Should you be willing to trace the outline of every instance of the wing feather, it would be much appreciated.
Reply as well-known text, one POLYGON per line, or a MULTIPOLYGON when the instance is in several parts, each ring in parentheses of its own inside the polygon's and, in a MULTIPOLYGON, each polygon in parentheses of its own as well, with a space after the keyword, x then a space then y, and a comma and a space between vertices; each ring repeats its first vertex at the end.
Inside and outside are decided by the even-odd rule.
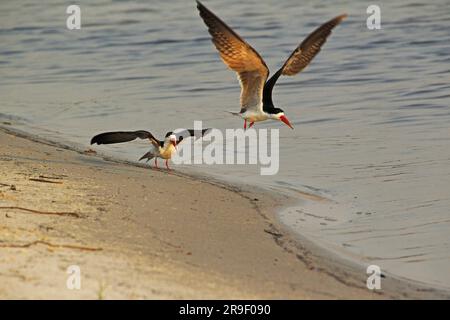
POLYGON ((153 145, 159 145, 158 141, 150 132, 143 130, 139 130, 137 131, 125 131, 107 132, 99 134, 95 136, 91 139, 91 144, 97 143, 98 145, 105 144, 110 144, 127 142, 132 141, 138 138, 143 139, 149 139, 153 145))
POLYGON ((296 49, 292 53, 282 66, 267 82, 263 90, 263 99, 265 107, 273 107, 272 96, 272 90, 280 75, 292 76, 297 74, 307 66, 320 51, 323 45, 332 31, 341 21, 347 17, 347 15, 343 14, 332 19, 319 27, 304 39, 296 49))
POLYGON ((305 39, 302 42, 293 52, 289 58, 287 59, 282 68, 283 69, 282 74, 284 75, 291 76, 296 74, 303 70, 313 59, 320 51, 322 46, 326 41, 328 37, 331 33, 333 28, 335 28, 341 21, 348 16, 344 14, 334 18, 327 22, 322 25, 313 32, 305 39))
POLYGON ((262 90, 269 74, 269 70, 259 53, 254 49, 235 32, 213 13, 197 0, 197 7, 203 20, 207 26, 213 42, 225 64, 231 69, 237 72, 241 87, 241 95, 240 99, 241 107, 241 112, 246 109, 260 107, 262 100, 262 90))
POLYGON ((177 138, 177 145, 185 139, 191 137, 200 138, 204 136, 211 128, 207 128, 207 129, 198 130, 190 129, 186 129, 176 130, 176 132, 175 133, 171 131, 167 133, 165 137, 167 138, 171 135, 174 134, 177 138))

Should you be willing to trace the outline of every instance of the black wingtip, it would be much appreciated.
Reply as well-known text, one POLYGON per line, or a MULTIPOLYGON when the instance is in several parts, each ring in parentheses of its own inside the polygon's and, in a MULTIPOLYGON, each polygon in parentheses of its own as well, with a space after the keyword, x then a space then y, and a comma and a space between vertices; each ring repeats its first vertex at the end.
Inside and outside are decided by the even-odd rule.
POLYGON ((203 138, 203 137, 206 133, 212 129, 213 128, 205 128, 207 129, 202 129, 201 133, 202 133, 200 137, 195 137, 198 139, 203 138))
MULTIPOLYGON (((208 131, 212 130, 212 128, 205 128, 207 129, 202 129, 201 132, 201 137, 197 137, 199 138, 203 137, 208 131)), ((195 136, 195 132, 194 130, 194 134, 195 136)))
POLYGON ((104 137, 104 133, 100 133, 102 134, 98 134, 93 137, 90 142, 91 145, 95 144, 99 145, 104 144, 103 137, 104 137))
POLYGON ((197 5, 197 9, 201 12, 207 10, 207 9, 200 1, 196 0, 197 5))
POLYGON ((98 143, 96 144, 100 144, 97 140, 97 136, 95 136, 91 139, 90 144, 92 145, 98 143))

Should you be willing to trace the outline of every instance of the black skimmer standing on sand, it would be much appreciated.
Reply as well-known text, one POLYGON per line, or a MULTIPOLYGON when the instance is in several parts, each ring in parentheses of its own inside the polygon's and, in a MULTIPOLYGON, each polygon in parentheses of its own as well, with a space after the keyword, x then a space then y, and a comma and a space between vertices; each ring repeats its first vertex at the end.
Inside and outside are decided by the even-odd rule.
POLYGON ((270 119, 282 121, 288 126, 293 129, 283 110, 275 107, 272 101, 272 90, 280 75, 292 76, 297 74, 305 68, 319 52, 333 28, 337 26, 347 15, 345 14, 336 17, 322 25, 309 35, 293 52, 278 71, 266 82, 269 75, 269 69, 259 53, 246 42, 219 18, 197 0, 197 7, 212 37, 212 41, 219 52, 222 59, 229 68, 237 72, 241 87, 241 94, 240 99, 241 109, 239 113, 231 112, 235 115, 241 116, 244 120, 244 130, 247 126, 247 121, 251 122, 250 127, 256 122, 263 121, 270 119))
POLYGON ((167 169, 170 170, 168 164, 168 160, 172 158, 177 149, 177 145, 185 138, 193 136, 198 138, 203 136, 209 129, 199 130, 188 129, 190 130, 183 130, 177 133, 167 132, 163 141, 157 139, 149 132, 144 130, 134 131, 125 131, 107 132, 96 135, 91 140, 91 145, 97 143, 98 145, 105 144, 112 144, 132 141, 138 138, 150 140, 152 146, 149 152, 142 156, 139 160, 147 159, 147 162, 154 158, 156 168, 158 168, 157 158, 165 159, 165 164, 167 169))

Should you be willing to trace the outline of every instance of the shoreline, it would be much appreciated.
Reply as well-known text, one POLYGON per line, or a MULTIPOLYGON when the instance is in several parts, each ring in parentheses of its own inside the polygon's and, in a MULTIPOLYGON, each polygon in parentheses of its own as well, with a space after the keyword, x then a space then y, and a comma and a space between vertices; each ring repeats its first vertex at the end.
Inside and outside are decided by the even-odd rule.
POLYGON ((397 279, 389 275, 382 279, 383 286, 381 291, 370 291, 365 286, 366 275, 363 269, 334 255, 303 237, 294 237, 277 217, 275 211, 294 200, 285 195, 268 193, 257 187, 225 183, 209 177, 189 174, 177 171, 154 170, 147 167, 94 155, 84 154, 82 150, 73 150, 68 146, 43 140, 9 128, 0 127, 2 178, 1 184, 10 185, 10 190, 0 189, 1 206, 22 207, 28 202, 34 203, 32 207, 63 212, 74 211, 80 214, 79 218, 24 213, 22 209, 4 209, 0 211, 2 235, 0 250, 7 251, 0 260, 0 298, 60 298, 64 299, 167 298, 289 299, 332 298, 382 299, 387 298, 444 298, 450 296, 446 292, 397 279), (65 264, 79 260, 82 271, 89 269, 81 291, 65 289, 66 273, 65 264), (4 244, 29 245, 26 247, 8 247, 4 244), (51 265, 54 274, 45 274, 51 265), (29 261, 35 261, 35 266, 29 266, 29 261))

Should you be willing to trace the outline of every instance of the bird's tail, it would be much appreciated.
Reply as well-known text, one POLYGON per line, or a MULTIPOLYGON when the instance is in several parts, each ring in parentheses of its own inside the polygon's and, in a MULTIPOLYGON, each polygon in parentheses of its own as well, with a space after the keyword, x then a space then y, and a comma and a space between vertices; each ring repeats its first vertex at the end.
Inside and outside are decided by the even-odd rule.
POLYGON ((148 159, 146 160, 147 162, 154 158, 154 154, 150 152, 148 152, 142 156, 139 160, 140 161, 144 159, 148 159))
POLYGON ((240 116, 240 113, 239 112, 225 111, 235 116, 240 116))

